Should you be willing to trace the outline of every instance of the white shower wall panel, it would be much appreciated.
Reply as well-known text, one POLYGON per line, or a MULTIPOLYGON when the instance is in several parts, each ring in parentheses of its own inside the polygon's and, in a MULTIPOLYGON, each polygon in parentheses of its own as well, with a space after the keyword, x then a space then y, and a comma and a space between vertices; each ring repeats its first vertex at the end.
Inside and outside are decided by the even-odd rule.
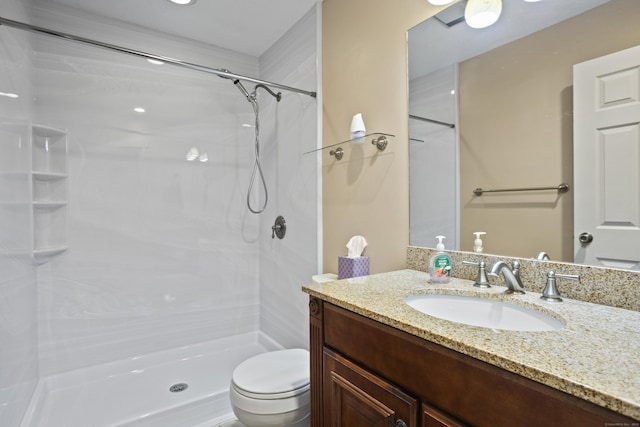
MULTIPOLYGON (((51 258, 38 267, 41 374, 47 375, 168 348, 254 331, 259 328, 258 252, 259 219, 247 212, 244 199, 252 164, 252 130, 240 125, 252 122, 252 110, 231 81, 169 65, 154 66, 141 59, 89 47, 36 36, 37 117, 42 123, 69 129, 69 213, 68 250, 51 258), (196 150, 199 156, 188 162, 187 154, 196 150), (145 107, 146 113, 134 113, 133 107, 145 107)), ((257 75, 257 59, 146 32, 125 27, 132 42, 155 40, 155 49, 183 50, 190 60, 203 63, 216 57, 219 67, 233 67, 234 72, 257 75)), ((82 17, 77 30, 94 39, 114 36, 107 22, 97 23, 93 34, 88 34, 87 17, 82 17)), ((65 31, 73 33, 76 25, 71 21, 65 31)))
MULTIPOLYGON (((262 331, 286 347, 308 347, 308 322, 307 295, 301 292, 301 285, 311 281, 311 276, 317 273, 317 229, 318 225, 317 208, 317 185, 318 175, 317 158, 315 154, 303 154, 317 147, 318 109, 318 99, 304 95, 283 92, 283 100, 277 104, 267 96, 262 97, 265 103, 263 124, 261 128, 264 144, 262 148, 265 177, 272 189, 269 205, 260 218, 264 235, 260 242, 260 321, 262 331), (283 215, 287 222, 287 234, 283 240, 270 238, 269 229, 277 215, 283 215)), ((306 15, 260 58, 260 77, 270 81, 284 82, 288 85, 315 91, 318 83, 316 47, 319 35, 318 14, 315 6, 306 15)))
MULTIPOLYGON (((31 91, 30 87, 31 69, 30 55, 31 49, 29 36, 2 26, 0 30, 0 92, 16 94, 17 98, 0 96, 0 409, 0 426, 18 426, 38 380, 37 282, 35 268, 32 263, 30 221, 31 223, 29 145, 31 106, 31 91)), ((24 3, 17 0, 2 0, 2 15, 8 14, 15 19, 25 19, 24 3)))

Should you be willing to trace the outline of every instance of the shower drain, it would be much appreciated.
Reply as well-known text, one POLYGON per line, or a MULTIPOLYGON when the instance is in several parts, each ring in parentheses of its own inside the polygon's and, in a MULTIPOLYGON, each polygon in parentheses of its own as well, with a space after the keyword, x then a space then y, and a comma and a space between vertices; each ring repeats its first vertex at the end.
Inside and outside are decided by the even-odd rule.
POLYGON ((176 393, 181 392, 187 389, 188 388, 188 384, 184 383, 178 383, 171 386, 170 385, 169 391, 173 393, 176 393))

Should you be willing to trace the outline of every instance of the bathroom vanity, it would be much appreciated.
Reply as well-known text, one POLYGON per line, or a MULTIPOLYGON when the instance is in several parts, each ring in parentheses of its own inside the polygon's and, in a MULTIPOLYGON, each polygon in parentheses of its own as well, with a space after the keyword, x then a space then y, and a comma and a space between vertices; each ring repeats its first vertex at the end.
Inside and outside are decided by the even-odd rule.
POLYGON ((545 303, 535 294, 503 296, 501 286, 479 291, 470 280, 452 279, 449 284, 431 284, 427 273, 411 270, 394 272, 307 286, 302 289, 309 294, 312 404, 312 426, 479 426, 573 426, 640 425, 640 391, 638 386, 640 375, 640 312, 565 299, 562 303, 545 303), (453 322, 424 314, 406 304, 404 300, 407 296, 427 293, 470 296, 508 301, 552 315, 565 325, 562 329, 542 332, 499 330, 453 322))

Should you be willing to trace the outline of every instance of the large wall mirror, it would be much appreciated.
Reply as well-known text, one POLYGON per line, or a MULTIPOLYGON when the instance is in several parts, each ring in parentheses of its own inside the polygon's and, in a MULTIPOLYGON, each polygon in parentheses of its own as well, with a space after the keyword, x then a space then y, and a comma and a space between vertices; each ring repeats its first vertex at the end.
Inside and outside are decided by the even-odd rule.
MULTIPOLYGON (((474 232, 484 232, 484 253, 536 258, 543 251, 552 260, 637 269, 640 263, 592 262, 582 253, 584 246, 574 228, 574 213, 580 211, 575 189, 592 191, 594 199, 599 194, 593 182, 585 184, 574 180, 574 148, 574 66, 640 45, 640 0, 504 0, 500 19, 492 26, 482 29, 472 29, 463 20, 465 0, 460 0, 408 31, 409 69, 410 245, 435 247, 435 235, 446 235, 446 248, 469 251, 473 249, 474 232), (540 188, 549 190, 473 193, 478 188, 489 190, 540 188), (563 184, 569 185, 567 193, 556 190, 563 184)), ((627 162, 623 149, 618 156, 626 169, 636 167, 635 172, 619 173, 618 182, 630 184, 619 195, 631 213, 630 228, 640 229, 640 171, 640 154, 627 162)), ((623 85, 637 92, 640 78, 632 75, 623 85)), ((630 153, 640 153, 637 136, 626 142, 630 153)), ((640 234, 635 233, 636 246, 640 247, 640 234)), ((632 125, 637 129, 640 116, 632 125)))

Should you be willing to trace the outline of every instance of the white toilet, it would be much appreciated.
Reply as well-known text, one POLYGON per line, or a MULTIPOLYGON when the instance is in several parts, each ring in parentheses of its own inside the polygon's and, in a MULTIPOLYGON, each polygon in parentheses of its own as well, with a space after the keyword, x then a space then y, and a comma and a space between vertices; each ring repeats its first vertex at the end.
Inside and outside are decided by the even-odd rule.
POLYGON ((237 418, 248 427, 277 426, 293 426, 300 427, 309 425, 310 397, 310 360, 309 351, 302 349, 289 349, 263 353, 248 359, 243 362, 234 370, 230 386, 230 398, 232 408, 237 418))

